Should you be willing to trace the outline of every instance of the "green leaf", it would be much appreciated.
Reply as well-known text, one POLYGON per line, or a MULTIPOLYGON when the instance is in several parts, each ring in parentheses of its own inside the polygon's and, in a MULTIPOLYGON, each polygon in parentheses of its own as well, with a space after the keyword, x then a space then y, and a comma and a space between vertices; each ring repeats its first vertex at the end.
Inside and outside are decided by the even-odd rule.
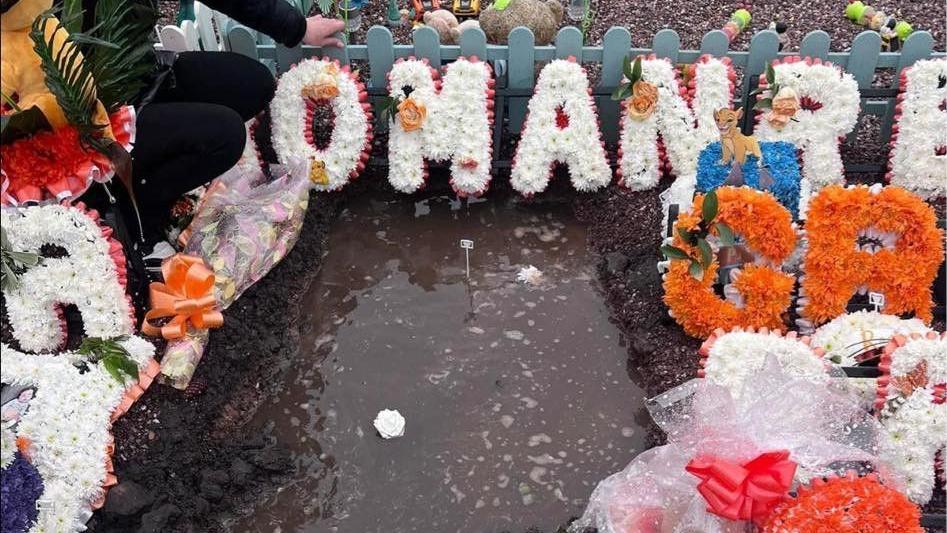
POLYGON ((772 107, 772 98, 764 98, 757 101, 754 105, 753 109, 756 110, 768 109, 772 107))
POLYGON ((717 195, 715 190, 710 190, 704 197, 702 205, 702 218, 704 222, 708 223, 712 222, 717 215, 718 211, 718 202, 717 195))
POLYGON ((698 239, 697 244, 698 249, 700 253, 700 262, 701 266, 705 269, 709 268, 713 260, 713 252, 708 242, 704 239, 698 239))
POLYGON ((661 251, 668 259, 688 259, 690 258, 686 251, 674 246, 668 245, 664 245, 661 247, 661 251))
POLYGON ((331 11, 334 3, 333 0, 316 0, 321 14, 327 16, 331 16, 331 11))
POLYGON ((38 254, 13 250, 4 228, 0 228, 0 263, 2 263, 2 269, 0 269, 0 288, 7 289, 16 287, 19 281, 17 272, 21 272, 26 269, 37 265, 41 259, 38 254))
POLYGON ((630 80, 632 86, 636 82, 641 79, 642 71, 641 56, 637 56, 634 65, 632 69, 630 80))
POLYGON ((620 101, 625 98, 622 96, 625 89, 625 84, 619 84, 611 94, 611 100, 616 101, 620 101))
POLYGON ((839 355, 835 355, 830 358, 830 361, 836 364, 841 364, 842 360, 841 356, 839 355))
POLYGON ((689 272, 691 276, 698 280, 703 280, 704 270, 700 263, 696 261, 692 261, 689 267, 689 272))
POLYGON ((735 239, 734 234, 731 228, 727 225, 723 223, 716 223, 715 226, 719 240, 723 246, 733 246, 735 243, 735 239))
POLYGON ((775 85, 776 81, 776 77, 774 68, 771 63, 767 63, 766 68, 766 77, 767 83, 771 86, 775 85))
POLYGON ((129 339, 126 335, 110 339, 106 339, 95 337, 89 337, 84 339, 76 351, 80 354, 86 356, 88 363, 101 363, 102 367, 114 378, 124 384, 128 378, 137 379, 138 375, 138 368, 128 352, 119 342, 129 339))
POLYGON ((678 227, 677 230, 678 234, 684 242, 692 246, 696 244, 696 237, 689 231, 682 227, 678 227))
POLYGON ((129 379, 133 380, 138 378, 138 366, 126 355, 111 353, 102 358, 100 362, 105 370, 114 378, 119 382, 124 383, 129 379))
POLYGON ((20 139, 31 136, 42 131, 51 131, 52 129, 47 119, 37 106, 33 106, 29 108, 9 115, 3 116, 0 122, 0 144, 8 144, 20 139))
POLYGON ((632 76, 631 62, 629 57, 626 56, 623 60, 622 71, 623 75, 628 79, 631 80, 632 76))

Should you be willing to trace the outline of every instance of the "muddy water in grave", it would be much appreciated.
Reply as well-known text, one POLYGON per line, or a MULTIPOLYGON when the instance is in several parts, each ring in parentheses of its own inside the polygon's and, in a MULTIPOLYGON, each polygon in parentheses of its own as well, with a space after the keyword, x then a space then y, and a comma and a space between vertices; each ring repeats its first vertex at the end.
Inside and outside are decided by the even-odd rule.
POLYGON ((413 203, 398 199, 363 199, 350 206, 333 230, 323 268, 302 305, 302 348, 281 394, 257 414, 259 427, 293 452, 297 470, 292 481, 259 503, 251 516, 235 524, 234 531, 449 532, 523 531, 531 525, 550 532, 581 512, 597 481, 625 466, 645 445, 643 393, 633 382, 626 367, 626 351, 598 293, 584 230, 564 204, 524 207, 494 200, 465 205, 442 196, 413 203), (405 437, 384 442, 372 427, 375 414, 386 407, 399 410, 407 420, 405 437), (516 282, 517 270, 529 264, 542 270, 545 278, 538 287, 516 282), (468 282, 459 239, 474 239, 468 282))

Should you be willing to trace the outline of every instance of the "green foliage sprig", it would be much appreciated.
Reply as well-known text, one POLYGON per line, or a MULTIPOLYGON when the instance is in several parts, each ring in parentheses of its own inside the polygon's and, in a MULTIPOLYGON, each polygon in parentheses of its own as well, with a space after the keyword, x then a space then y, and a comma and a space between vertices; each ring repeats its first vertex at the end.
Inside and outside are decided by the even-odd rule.
POLYGON ((625 100, 633 95, 633 87, 636 82, 642 79, 642 73, 641 56, 637 56, 633 65, 628 57, 624 58, 622 70, 623 70, 624 78, 628 80, 627 82, 621 81, 611 95, 611 99, 617 101, 625 100))
POLYGON ((148 74, 154 69, 153 48, 150 35, 156 21, 156 11, 152 6, 121 0, 98 0, 95 9, 95 27, 79 38, 96 83, 98 98, 110 113, 129 103, 136 97, 147 82, 148 74), (82 40, 82 36, 93 38, 82 40))
POLYGON ((757 101, 754 106, 753 110, 759 110, 772 108, 773 99, 779 92, 780 88, 776 80, 776 75, 772 64, 767 64, 765 74, 767 82, 767 89, 757 88, 750 94, 753 96, 768 92, 768 96, 757 101))
POLYGON ((18 251, 13 250, 11 244, 8 239, 5 229, 0 228, 0 257, 2 257, 2 270, 0 270, 0 288, 5 289, 15 288, 19 282, 18 274, 30 267, 36 266, 40 261, 40 256, 34 253, 18 251))
POLYGON ((129 353, 119 342, 127 340, 127 335, 112 339, 105 339, 94 337, 89 337, 83 340, 79 347, 77 352, 85 357, 84 363, 96 364, 101 363, 103 368, 114 378, 124 384, 127 379, 138 379, 139 368, 130 357, 129 353))
POLYGON ((414 89, 410 86, 403 86, 401 89, 404 96, 385 96, 381 98, 381 115, 386 118, 386 122, 394 122, 398 111, 398 106, 407 98, 409 98, 414 89))
POLYGON ((709 268, 713 261, 714 257, 712 248, 706 239, 711 233, 714 229, 722 246, 733 246, 735 242, 734 233, 728 225, 720 222, 715 222, 719 206, 716 191, 710 191, 704 196, 701 213, 701 220, 695 228, 688 230, 682 227, 677 227, 677 232, 683 242, 697 249, 697 257, 692 257, 688 251, 672 245, 663 245, 660 250, 669 259, 690 260, 689 272, 695 279, 702 280, 704 272, 709 268))

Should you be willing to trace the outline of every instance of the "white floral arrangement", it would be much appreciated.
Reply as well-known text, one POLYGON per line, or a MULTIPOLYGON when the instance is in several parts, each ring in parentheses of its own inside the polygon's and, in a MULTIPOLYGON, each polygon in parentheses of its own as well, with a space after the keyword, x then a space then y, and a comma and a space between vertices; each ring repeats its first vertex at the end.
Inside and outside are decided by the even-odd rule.
MULTIPOLYGON (((845 183, 843 165, 839 148, 840 140, 854 129, 857 123, 860 106, 860 95, 857 83, 853 76, 834 65, 817 58, 790 57, 772 62, 779 90, 790 89, 795 93, 803 104, 790 121, 780 128, 775 127, 766 120, 759 120, 754 133, 759 141, 785 141, 793 143, 803 151, 802 178, 800 185, 800 216, 804 218, 809 198, 827 185, 845 183)), ((765 77, 760 77, 760 88, 765 89, 768 83, 765 77)))
POLYGON ((924 334, 933 331, 918 318, 902 319, 897 316, 880 313, 876 311, 861 310, 842 315, 821 326, 812 334, 811 341, 812 346, 823 350, 825 359, 833 364, 843 366, 856 366, 859 362, 859 355, 865 352, 876 351, 880 352, 896 335, 924 334))
POLYGON ((740 398, 746 378, 763 369, 768 358, 773 357, 787 374, 817 383, 825 383, 829 378, 826 365, 821 359, 821 350, 812 348, 808 337, 799 338, 794 331, 784 335, 777 331, 771 331, 766 328, 754 329, 737 327, 729 332, 719 329, 701 345, 698 376, 709 380, 730 390, 734 398, 740 398))
POLYGON ((68 253, 65 257, 47 258, 21 275, 17 286, 4 290, 9 321, 14 336, 23 349, 30 352, 48 352, 58 350, 65 341, 64 325, 59 310, 60 304, 75 304, 82 315, 86 336, 108 338, 133 332, 133 307, 125 291, 125 262, 120 243, 110 238, 111 228, 98 226, 98 214, 93 211, 85 212, 82 205, 71 206, 51 205, 3 209, 0 218, 13 250, 40 254, 42 245, 58 245, 68 253))
POLYGON ((16 437, 13 431, 4 426, 5 427, 0 427, 0 468, 6 468, 14 460, 17 449, 16 444, 16 437))
POLYGON ((891 439, 882 442, 880 455, 904 478, 906 495, 917 504, 924 505, 931 499, 935 483, 936 455, 947 450, 947 404, 944 400, 947 375, 947 336, 931 332, 925 335, 915 334, 908 336, 898 335, 886 348, 880 367, 887 374, 878 380, 878 392, 875 409, 891 439))
POLYGON ((490 184, 493 147, 491 134, 494 115, 494 82, 492 69, 488 63, 474 56, 469 58, 461 57, 444 67, 444 78, 424 59, 407 58, 396 61, 388 75, 389 97, 396 102, 409 101, 419 112, 412 127, 406 128, 404 119, 390 124, 389 145, 389 181, 396 190, 407 193, 415 192, 425 185, 428 175, 427 161, 451 161, 450 184, 459 197, 479 196, 486 192, 490 184))
POLYGON ((106 489, 116 483, 111 464, 111 422, 126 411, 150 384, 161 368, 153 359, 154 346, 143 338, 134 336, 133 309, 125 293, 125 260, 120 244, 110 237, 111 230, 98 224, 98 214, 79 205, 48 205, 2 210, 2 223, 13 250, 39 254, 44 243, 60 246, 69 254, 63 257, 46 257, 20 274, 15 285, 3 289, 14 339, 27 354, 4 343, 0 352, 0 381, 14 387, 33 387, 37 391, 12 431, 4 427, 2 455, 12 454, 10 439, 29 442, 28 457, 43 479, 43 493, 37 503, 39 514, 30 531, 82 531, 93 510, 103 503, 106 489), (127 358, 139 371, 120 382, 101 360, 91 360, 76 351, 57 353, 61 344, 66 340, 58 306, 70 302, 80 309, 86 336, 114 340, 127 354, 127 358))
POLYGON ((281 164, 288 164, 292 158, 303 158, 311 162, 310 174, 314 189, 322 191, 338 191, 364 169, 370 154, 372 135, 371 109, 365 87, 347 65, 341 67, 337 60, 310 58, 300 62, 280 77, 271 106, 273 147, 281 164), (315 145, 312 135, 313 105, 320 99, 329 100, 335 116, 333 129, 329 143, 323 150, 315 145))
POLYGON ((730 107, 733 97, 735 72, 729 59, 703 55, 693 66, 692 77, 687 86, 681 86, 677 71, 669 60, 652 57, 641 61, 642 79, 658 87, 658 96, 654 112, 642 121, 629 118, 627 110, 622 109, 620 131, 618 183, 634 191, 650 189, 657 185, 661 175, 658 146, 658 134, 660 133, 668 159, 679 180, 689 181, 688 203, 693 195, 698 156, 703 148, 720 137, 713 115, 716 110, 730 107))
POLYGON ((578 191, 591 191, 609 185, 612 175, 598 125, 598 117, 585 70, 571 57, 567 60, 554 60, 547 64, 539 74, 534 93, 528 104, 528 112, 511 168, 511 183, 514 189, 528 197, 545 190, 549 183, 554 161, 567 164, 572 184, 578 191), (567 125, 559 125, 560 117, 566 117, 567 125))
POLYGON ((82 356, 73 352, 54 354, 26 354, 3 344, 0 368, 0 381, 13 386, 34 387, 37 392, 16 427, 16 435, 30 441, 30 460, 43 479, 44 491, 38 502, 39 516, 30 531, 82 531, 94 508, 104 502, 105 490, 116 482, 111 470, 110 450, 112 441, 110 430, 113 417, 123 411, 132 399, 139 397, 159 369, 153 358, 154 346, 140 337, 131 336, 119 342, 141 371, 138 381, 132 379, 123 384, 117 380, 98 363, 89 365, 84 374, 73 364, 82 356))
POLYGON ((900 74, 900 88, 896 109, 896 124, 891 137, 890 171, 887 177, 890 184, 900 186, 928 199, 947 195, 947 150, 947 130, 943 127, 947 122, 947 110, 941 106, 947 97, 947 85, 941 85, 941 80, 947 78, 947 59, 920 60, 900 74))

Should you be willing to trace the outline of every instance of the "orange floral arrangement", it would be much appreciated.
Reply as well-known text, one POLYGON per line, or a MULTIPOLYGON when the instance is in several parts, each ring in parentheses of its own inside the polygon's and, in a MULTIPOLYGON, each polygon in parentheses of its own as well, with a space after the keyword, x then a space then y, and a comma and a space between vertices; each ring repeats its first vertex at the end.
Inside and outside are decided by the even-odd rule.
MULTIPOLYGON (((685 259, 673 259, 664 280, 665 300, 675 319, 690 336, 707 339, 717 328, 746 327, 763 327, 781 331, 785 329, 784 315, 790 305, 794 280, 792 276, 770 267, 758 264, 747 264, 734 284, 747 303, 742 309, 714 294, 713 282, 716 277, 718 266, 715 260, 698 280, 690 272, 690 261, 685 259)), ((748 246, 773 264, 779 265, 792 253, 797 243, 790 212, 770 194, 748 188, 722 187, 716 190, 719 206, 717 220, 732 228, 735 233, 743 236, 748 246)), ((698 257, 700 253, 696 247, 688 245, 680 234, 697 226, 700 222, 704 195, 696 198, 691 212, 680 215, 675 225, 674 246, 683 249, 692 257, 698 257)))
POLYGON ((782 503, 773 511, 762 529, 764 533, 786 533, 824 531, 839 533, 922 533, 919 509, 902 494, 878 481, 874 475, 859 477, 851 474, 843 478, 835 478, 825 481, 818 479, 812 482, 810 486, 800 488, 797 496, 782 503))
POLYGON ((931 287, 944 256, 943 235, 937 228, 934 210, 918 197, 899 187, 885 187, 875 194, 866 186, 847 188, 836 185, 825 188, 810 202, 806 227, 809 247, 804 263, 805 277, 802 284, 807 300, 799 313, 816 326, 844 313, 851 297, 861 285, 885 295, 884 313, 903 314, 911 312, 929 324, 932 317, 931 287), (883 248, 873 254, 856 248, 859 232, 869 228, 898 235, 893 249, 883 248))
POLYGON ((634 81, 632 88, 632 96, 626 100, 626 109, 630 117, 636 120, 643 120, 647 118, 654 112, 658 96, 658 92, 655 85, 643 80, 634 81))
POLYGON ((421 103, 409 97, 398 104, 397 108, 400 124, 403 130, 407 132, 415 131, 421 128, 426 118, 426 107, 421 103))

